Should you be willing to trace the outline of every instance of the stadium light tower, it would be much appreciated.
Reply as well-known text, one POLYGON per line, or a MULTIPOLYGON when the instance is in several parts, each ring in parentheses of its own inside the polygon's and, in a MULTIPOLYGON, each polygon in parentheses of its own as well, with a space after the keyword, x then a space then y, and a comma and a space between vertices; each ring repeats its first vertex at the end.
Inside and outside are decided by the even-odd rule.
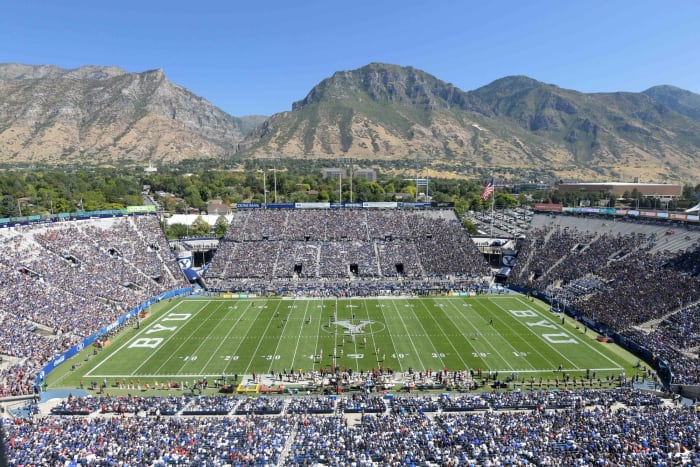
POLYGON ((354 158, 337 158, 338 165, 339 169, 339 201, 342 202, 342 172, 345 167, 350 166, 349 175, 350 183, 349 181, 350 197, 350 202, 353 202, 353 166, 354 158))
POLYGON ((416 158, 416 202, 418 201, 419 187, 419 183, 425 183, 426 191, 425 196, 427 201, 429 198, 429 172, 425 179, 420 179, 421 168, 427 170, 429 159, 427 158, 416 158))
MULTIPOLYGON (((263 172, 265 172, 265 168, 267 164, 272 165, 273 177, 274 202, 276 203, 278 202, 277 193, 277 187, 276 174, 277 170, 276 166, 279 160, 278 155, 273 157, 261 158, 260 160, 263 166, 263 172)), ((266 195, 265 197, 265 205, 266 203, 266 195)))

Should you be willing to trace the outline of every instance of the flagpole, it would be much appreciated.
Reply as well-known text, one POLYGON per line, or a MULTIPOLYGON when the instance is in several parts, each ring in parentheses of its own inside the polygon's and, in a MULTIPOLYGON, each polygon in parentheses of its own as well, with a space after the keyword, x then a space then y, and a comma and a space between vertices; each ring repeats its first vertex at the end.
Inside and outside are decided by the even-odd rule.
POLYGON ((487 183, 482 192, 481 195, 482 200, 485 201, 490 197, 492 197, 491 210, 491 226, 490 231, 491 245, 489 245, 489 266, 491 262, 491 255, 493 247, 493 238, 494 216, 495 194, 495 185, 493 175, 488 183, 487 183))
MULTIPOLYGON (((495 200, 495 182, 493 182, 493 191, 491 195, 492 196, 491 211, 491 230, 492 246, 494 242, 493 235, 493 230, 495 215, 494 216, 495 200)), ((493 181, 493 176, 492 179, 493 181)), ((493 249, 492 252, 493 254, 493 249)))
MULTIPOLYGON (((495 195, 495 182, 493 185, 493 191, 491 194, 492 203, 491 204, 491 231, 490 233, 492 243, 494 241, 493 237, 494 219, 494 215, 495 195)), ((492 179, 493 181, 493 176, 492 179)))

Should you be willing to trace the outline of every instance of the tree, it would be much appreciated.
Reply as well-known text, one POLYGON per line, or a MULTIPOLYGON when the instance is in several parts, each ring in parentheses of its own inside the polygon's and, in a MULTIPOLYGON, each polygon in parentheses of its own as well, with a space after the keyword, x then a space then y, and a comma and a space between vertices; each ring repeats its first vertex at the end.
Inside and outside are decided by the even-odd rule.
POLYGON ((172 239, 177 239, 188 236, 189 230, 187 225, 180 223, 175 223, 166 226, 165 233, 167 238, 172 239))
POLYGON ((683 186, 682 197, 685 199, 691 199, 693 198, 695 194, 692 186, 690 185, 685 185, 683 186))
POLYGON ((477 227, 473 223, 473 222, 468 219, 463 219, 462 222, 464 226, 467 230, 470 235, 474 235, 478 233, 477 227))
POLYGON ((200 210, 205 209, 206 205, 201 197, 200 191, 195 185, 190 185, 185 188, 184 193, 184 198, 188 205, 196 208, 200 210))
POLYGON ((402 191, 410 195, 412 201, 413 200, 417 197, 416 196, 417 191, 415 185, 408 185, 404 187, 402 191))
POLYGON ((214 226, 215 235, 219 238, 223 237, 226 233, 229 223, 227 219, 224 215, 220 215, 217 219, 214 226))
POLYGON ((159 199, 159 202, 163 211, 171 213, 175 212, 176 208, 176 203, 173 197, 167 196, 168 197, 163 197, 159 199))
POLYGON ((459 215, 466 213, 469 209, 469 205, 468 201, 460 198, 455 201, 455 210, 459 215))
POLYGON ((19 216, 19 205, 17 200, 11 195, 5 195, 0 202, 0 215, 5 218, 11 217, 15 217, 19 216))
POLYGON ((211 227, 200 214, 193 222, 190 228, 190 235, 198 236, 205 235, 209 235, 211 232, 211 227))

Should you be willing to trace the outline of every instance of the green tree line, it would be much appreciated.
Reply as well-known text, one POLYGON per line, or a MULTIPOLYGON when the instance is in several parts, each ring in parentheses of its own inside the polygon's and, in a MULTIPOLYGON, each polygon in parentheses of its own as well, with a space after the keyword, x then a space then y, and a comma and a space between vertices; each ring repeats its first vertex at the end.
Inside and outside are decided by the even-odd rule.
MULTIPOLYGON (((249 160, 239 165, 227 167, 212 161, 186 161, 177 165, 158 168, 157 172, 145 173, 141 168, 7 168, 0 172, 0 218, 64 212, 122 209, 128 206, 156 202, 163 213, 205 213, 210 200, 220 200, 226 204, 245 202, 328 202, 349 201, 362 202, 391 201, 418 201, 453 202, 458 213, 490 209, 492 200, 499 209, 535 201, 560 202, 571 207, 581 202, 581 195, 550 190, 514 193, 500 188, 495 191, 495 198, 484 201, 480 196, 484 180, 430 177, 428 185, 416 184, 416 175, 398 175, 377 171, 377 182, 357 177, 349 178, 347 174, 341 179, 322 176, 323 167, 339 167, 336 161, 311 161, 249 160)), ((684 186, 683 199, 675 201, 669 208, 681 208, 695 203, 700 186, 684 186)), ((185 226, 185 233, 178 227, 173 229, 177 235, 198 234, 205 230, 220 232, 222 226, 185 226)), ((640 207, 654 207, 654 201, 633 192, 625 195, 627 205, 636 203, 640 207)), ((601 205, 601 199, 614 206, 620 200, 606 200, 606 194, 586 194, 591 205, 601 205)))

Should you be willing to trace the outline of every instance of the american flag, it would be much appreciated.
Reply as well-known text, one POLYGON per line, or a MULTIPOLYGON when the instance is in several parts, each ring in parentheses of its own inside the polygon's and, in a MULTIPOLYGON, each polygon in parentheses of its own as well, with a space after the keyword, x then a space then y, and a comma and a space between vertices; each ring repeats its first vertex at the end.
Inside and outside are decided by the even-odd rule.
POLYGON ((481 198, 485 201, 489 198, 494 191, 494 182, 493 177, 484 188, 481 194, 481 198))

